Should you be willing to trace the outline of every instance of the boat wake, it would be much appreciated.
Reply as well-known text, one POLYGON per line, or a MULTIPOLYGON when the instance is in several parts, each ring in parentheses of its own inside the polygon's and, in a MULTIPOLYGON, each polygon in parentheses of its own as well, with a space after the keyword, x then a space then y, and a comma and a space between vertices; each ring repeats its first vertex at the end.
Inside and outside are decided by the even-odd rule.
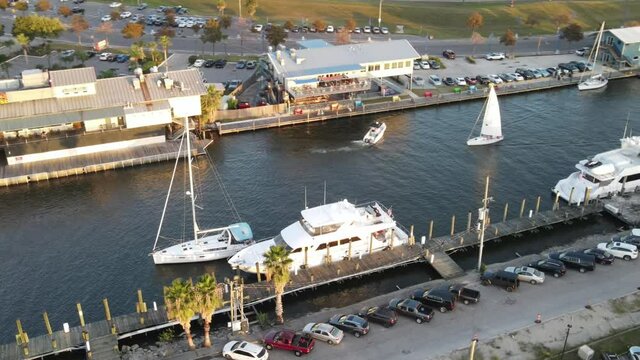
POLYGON ((310 153, 321 154, 340 152, 347 152, 354 151, 366 146, 366 147, 370 146, 370 145, 361 140, 355 140, 357 141, 352 141, 352 145, 348 146, 339 147, 331 149, 323 148, 314 148, 310 149, 310 153))

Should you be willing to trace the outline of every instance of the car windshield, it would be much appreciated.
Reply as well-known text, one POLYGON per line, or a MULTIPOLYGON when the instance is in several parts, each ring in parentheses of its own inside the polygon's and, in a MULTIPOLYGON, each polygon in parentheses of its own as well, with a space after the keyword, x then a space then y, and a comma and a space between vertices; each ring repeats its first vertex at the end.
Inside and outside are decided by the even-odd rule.
POLYGON ((240 346, 241 343, 240 342, 236 342, 231 348, 232 351, 236 349, 240 346))
POLYGON ((539 277, 543 276, 541 272, 539 270, 533 269, 533 273, 534 275, 539 277))
POLYGON ((340 330, 334 327, 333 327, 330 332, 330 333, 333 337, 337 337, 339 335, 340 331, 340 330))

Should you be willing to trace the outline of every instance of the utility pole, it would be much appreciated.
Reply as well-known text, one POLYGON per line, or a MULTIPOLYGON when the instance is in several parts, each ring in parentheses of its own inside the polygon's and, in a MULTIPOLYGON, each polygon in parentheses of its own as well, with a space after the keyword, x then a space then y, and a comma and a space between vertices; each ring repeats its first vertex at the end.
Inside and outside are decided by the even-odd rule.
POLYGON ((568 338, 570 331, 572 327, 572 325, 571 324, 567 324, 567 330, 565 339, 562 352, 560 356, 560 360, 563 360, 566 349, 568 338))
POLYGON ((480 242, 478 263, 477 267, 478 271, 480 271, 482 264, 483 248, 484 244, 484 240, 486 225, 488 218, 488 202, 492 200, 492 198, 488 197, 489 185, 489 176, 487 176, 486 179, 484 197, 482 201, 484 206, 479 210, 479 221, 481 222, 480 235, 480 242))
POLYGON ((382 26, 381 25, 381 14, 382 4, 383 0, 380 0, 379 5, 379 10, 378 23, 378 27, 382 26))
POLYGON ((475 352, 478 341, 478 339, 477 335, 474 335, 474 336, 472 339, 469 356, 469 360, 474 360, 475 352))
POLYGON ((241 1, 243 0, 238 0, 238 4, 239 8, 238 14, 239 18, 242 18, 241 12, 242 6, 241 1))

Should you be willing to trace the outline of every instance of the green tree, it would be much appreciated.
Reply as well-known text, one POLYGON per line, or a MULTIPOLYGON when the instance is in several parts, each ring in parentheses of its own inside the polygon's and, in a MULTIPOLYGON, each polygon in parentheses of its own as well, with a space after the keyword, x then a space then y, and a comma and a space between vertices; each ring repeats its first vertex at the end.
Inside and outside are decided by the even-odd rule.
POLYGON ((213 274, 203 274, 194 287, 194 302, 196 310, 200 315, 204 322, 204 334, 205 336, 204 347, 211 347, 210 331, 212 316, 218 308, 222 307, 223 301, 222 289, 219 287, 215 277, 213 274))
POLYGON ((561 37, 565 39, 570 42, 576 42, 581 41, 584 37, 583 31, 581 26, 576 23, 572 23, 567 26, 561 29, 561 37))
POLYGON ((220 25, 223 29, 227 29, 231 26, 232 22, 232 20, 231 16, 227 15, 223 15, 220 19, 220 25))
POLYGON ((32 40, 37 37, 44 38, 48 38, 57 37, 65 28, 58 18, 51 18, 34 14, 34 15, 16 17, 12 31, 12 35, 23 34, 32 40))
POLYGON ((82 33, 89 29, 90 25, 83 15, 76 14, 77 15, 72 15, 70 27, 71 25, 71 30, 77 35, 78 39, 78 43, 81 44, 81 37, 82 33))
POLYGON ((288 20, 283 24, 284 29, 286 29, 290 31, 295 27, 294 23, 290 20, 288 20))
POLYGON ((22 47, 24 56, 25 56, 25 61, 28 65, 28 54, 27 52, 31 39, 24 34, 21 33, 14 36, 18 44, 22 47))
POLYGON ((84 66, 87 59, 88 61, 89 57, 89 56, 87 52, 82 50, 81 51, 77 51, 75 54, 75 58, 79 60, 82 65, 84 66))
POLYGON ((533 28, 534 27, 540 24, 540 19, 539 15, 534 13, 535 14, 529 14, 526 19, 525 22, 525 24, 533 28))
POLYGON ((282 26, 272 26, 271 30, 267 35, 266 37, 270 45, 274 47, 275 48, 280 44, 284 43, 287 37, 287 34, 282 26))
POLYGON ((7 79, 11 77, 10 76, 9 70, 12 65, 12 64, 8 62, 6 60, 1 63, 0 64, 0 69, 4 72, 5 76, 7 79))
POLYGON ((143 46, 134 43, 130 46, 129 51, 129 55, 132 61, 135 61, 139 63, 143 63, 146 56, 143 46))
POLYGON ((321 31, 325 29, 326 28, 326 24, 323 20, 319 19, 316 19, 312 24, 313 28, 314 27, 319 31, 321 31))
MULTIPOLYGON (((58 15, 65 17, 65 18, 70 16, 73 14, 72 10, 69 6, 63 5, 61 5, 58 9, 57 14, 58 12, 58 15)), ((0 0, 1 1, 3 0, 0 0)))
POLYGON ((35 4, 34 6, 36 11, 40 12, 44 12, 50 10, 52 7, 51 2, 50 4, 49 0, 38 0, 35 4))
POLYGON ((209 86, 207 89, 207 94, 201 96, 201 109, 202 113, 199 118, 200 118, 200 122, 201 128, 207 123, 215 119, 213 115, 219 108, 220 101, 222 97, 223 93, 219 91, 213 86, 209 86))
POLYGON ((290 268, 293 261, 289 257, 289 252, 282 246, 277 245, 271 247, 264 255, 264 265, 267 273, 267 277, 274 287, 276 296, 276 303, 275 310, 277 323, 282 324, 284 323, 282 298, 286 286, 290 279, 290 268))
POLYGON ((258 7, 258 3, 257 0, 246 0, 245 7, 246 10, 249 17, 253 19, 258 7))
POLYGON ((352 18, 349 19, 345 21, 345 30, 349 32, 353 31, 356 27, 357 25, 356 21, 352 18))
POLYGON ((482 15, 478 12, 473 12, 467 19, 466 23, 467 27, 471 29, 472 33, 477 31, 479 28, 483 26, 484 20, 482 15))
POLYGON ((140 23, 128 23, 122 28, 121 33, 124 38, 131 39, 137 39, 141 38, 144 34, 144 25, 140 23))
POLYGON ((219 42, 223 39, 223 35, 220 28, 219 23, 212 19, 209 19, 206 24, 203 30, 203 34, 201 34, 201 41, 206 44, 207 43, 212 43, 212 54, 215 54, 215 43, 219 42))
POLYGON ((26 2, 18 1, 20 2, 15 2, 15 4, 13 8, 18 11, 26 12, 28 9, 28 5, 26 2))
POLYGON ((154 41, 147 43, 147 47, 149 50, 152 62, 157 65, 158 61, 160 58, 161 54, 158 50, 158 43, 154 41))
POLYGON ((224 11, 226 7, 226 3, 225 0, 218 0, 216 6, 218 10, 220 15, 223 16, 224 16, 224 11))
POLYGON ((187 337, 188 345, 191 350, 195 349, 195 344, 194 344, 191 332, 191 319, 195 316, 194 301, 194 296, 193 285, 190 281, 186 281, 179 278, 173 281, 169 287, 165 286, 163 291, 164 295, 164 299, 167 311, 168 318, 172 320, 176 320, 182 327, 187 337))
POLYGON ((508 47, 514 47, 517 41, 517 39, 514 32, 510 29, 508 29, 501 37, 499 42, 508 47))
POLYGON ((0 0, 0 9, 2 9, 3 11, 7 11, 6 10, 9 6, 8 0, 0 0))
POLYGON ((168 55, 168 51, 169 49, 172 45, 171 37, 170 37, 166 35, 163 35, 159 37, 158 41, 163 50, 165 67, 165 71, 168 72, 168 65, 167 61, 168 55))
POLYGON ((111 16, 111 21, 115 21, 119 19, 120 19, 120 14, 122 13, 118 10, 112 10, 109 15, 111 16))

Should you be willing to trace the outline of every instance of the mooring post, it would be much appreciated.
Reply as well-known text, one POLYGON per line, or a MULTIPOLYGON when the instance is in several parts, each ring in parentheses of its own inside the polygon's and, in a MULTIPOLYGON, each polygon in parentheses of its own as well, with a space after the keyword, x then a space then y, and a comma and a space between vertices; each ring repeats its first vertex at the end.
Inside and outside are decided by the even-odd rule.
POLYGON ((370 235, 369 253, 370 254, 372 253, 373 239, 373 235, 370 235))
POLYGON ((524 210, 526 203, 526 199, 523 199, 521 205, 519 217, 522 218, 524 211, 524 210))
POLYGON ((260 266, 259 262, 257 262, 255 263, 256 269, 257 281, 260 282, 261 282, 261 279, 260 266))
POLYGON ((575 187, 572 187, 570 193, 568 201, 568 205, 571 206, 571 202, 573 197, 573 192, 574 194, 575 187))
POLYGON ((27 333, 23 330, 21 322, 18 318, 16 321, 16 325, 18 330, 18 334, 16 336, 17 343, 22 347, 23 353, 26 356, 30 355, 29 354, 28 344, 29 340, 27 333))
POLYGON ((553 206, 552 210, 554 211, 558 210, 559 206, 559 198, 560 196, 559 191, 556 195, 553 206))
POLYGON ((591 187, 588 187, 586 190, 585 195, 584 202, 583 206, 586 207, 588 204, 590 200, 590 197, 591 187))
POLYGON ((501 221, 505 222, 508 214, 508 205, 510 204, 506 203, 505 206, 503 216, 503 220, 501 221))
POLYGON ((472 212, 469 212, 468 214, 467 231, 468 232, 470 232, 471 228, 472 216, 472 212))
POLYGON ((431 220, 430 223, 429 227, 429 231, 428 240, 431 240, 432 239, 433 229, 433 220, 431 220))
POLYGON ((53 334, 51 325, 48 317, 48 313, 46 311, 43 313, 43 317, 45 324, 45 328, 46 326, 47 333, 50 337, 51 343, 52 348, 55 349, 57 348, 57 342, 55 338, 53 338, 52 334, 53 334))
POLYGON ((453 237, 455 232, 455 219, 456 219, 455 215, 452 215, 451 222, 451 227, 450 236, 453 237))
POLYGON ((349 261, 352 257, 352 242, 350 238, 349 240, 348 255, 349 261))
POLYGON ((81 305, 80 303, 77 303, 77 309, 79 317, 81 327, 84 329, 85 325, 84 317, 81 305))
POLYGON ((426 236, 422 236, 421 239, 421 245, 422 245, 424 246, 426 242, 426 236))
POLYGON ((541 198, 541 196, 538 196, 537 199, 536 203, 535 214, 538 214, 540 206, 541 198))
POLYGON ((413 245, 415 244, 414 231, 414 225, 412 224, 410 228, 410 234, 409 241, 409 245, 413 245))
POLYGON ((138 301, 136 306, 137 310, 140 315, 139 320, 140 324, 144 324, 145 320, 143 314, 146 313, 146 304, 144 303, 141 289, 137 289, 137 295, 138 301))

